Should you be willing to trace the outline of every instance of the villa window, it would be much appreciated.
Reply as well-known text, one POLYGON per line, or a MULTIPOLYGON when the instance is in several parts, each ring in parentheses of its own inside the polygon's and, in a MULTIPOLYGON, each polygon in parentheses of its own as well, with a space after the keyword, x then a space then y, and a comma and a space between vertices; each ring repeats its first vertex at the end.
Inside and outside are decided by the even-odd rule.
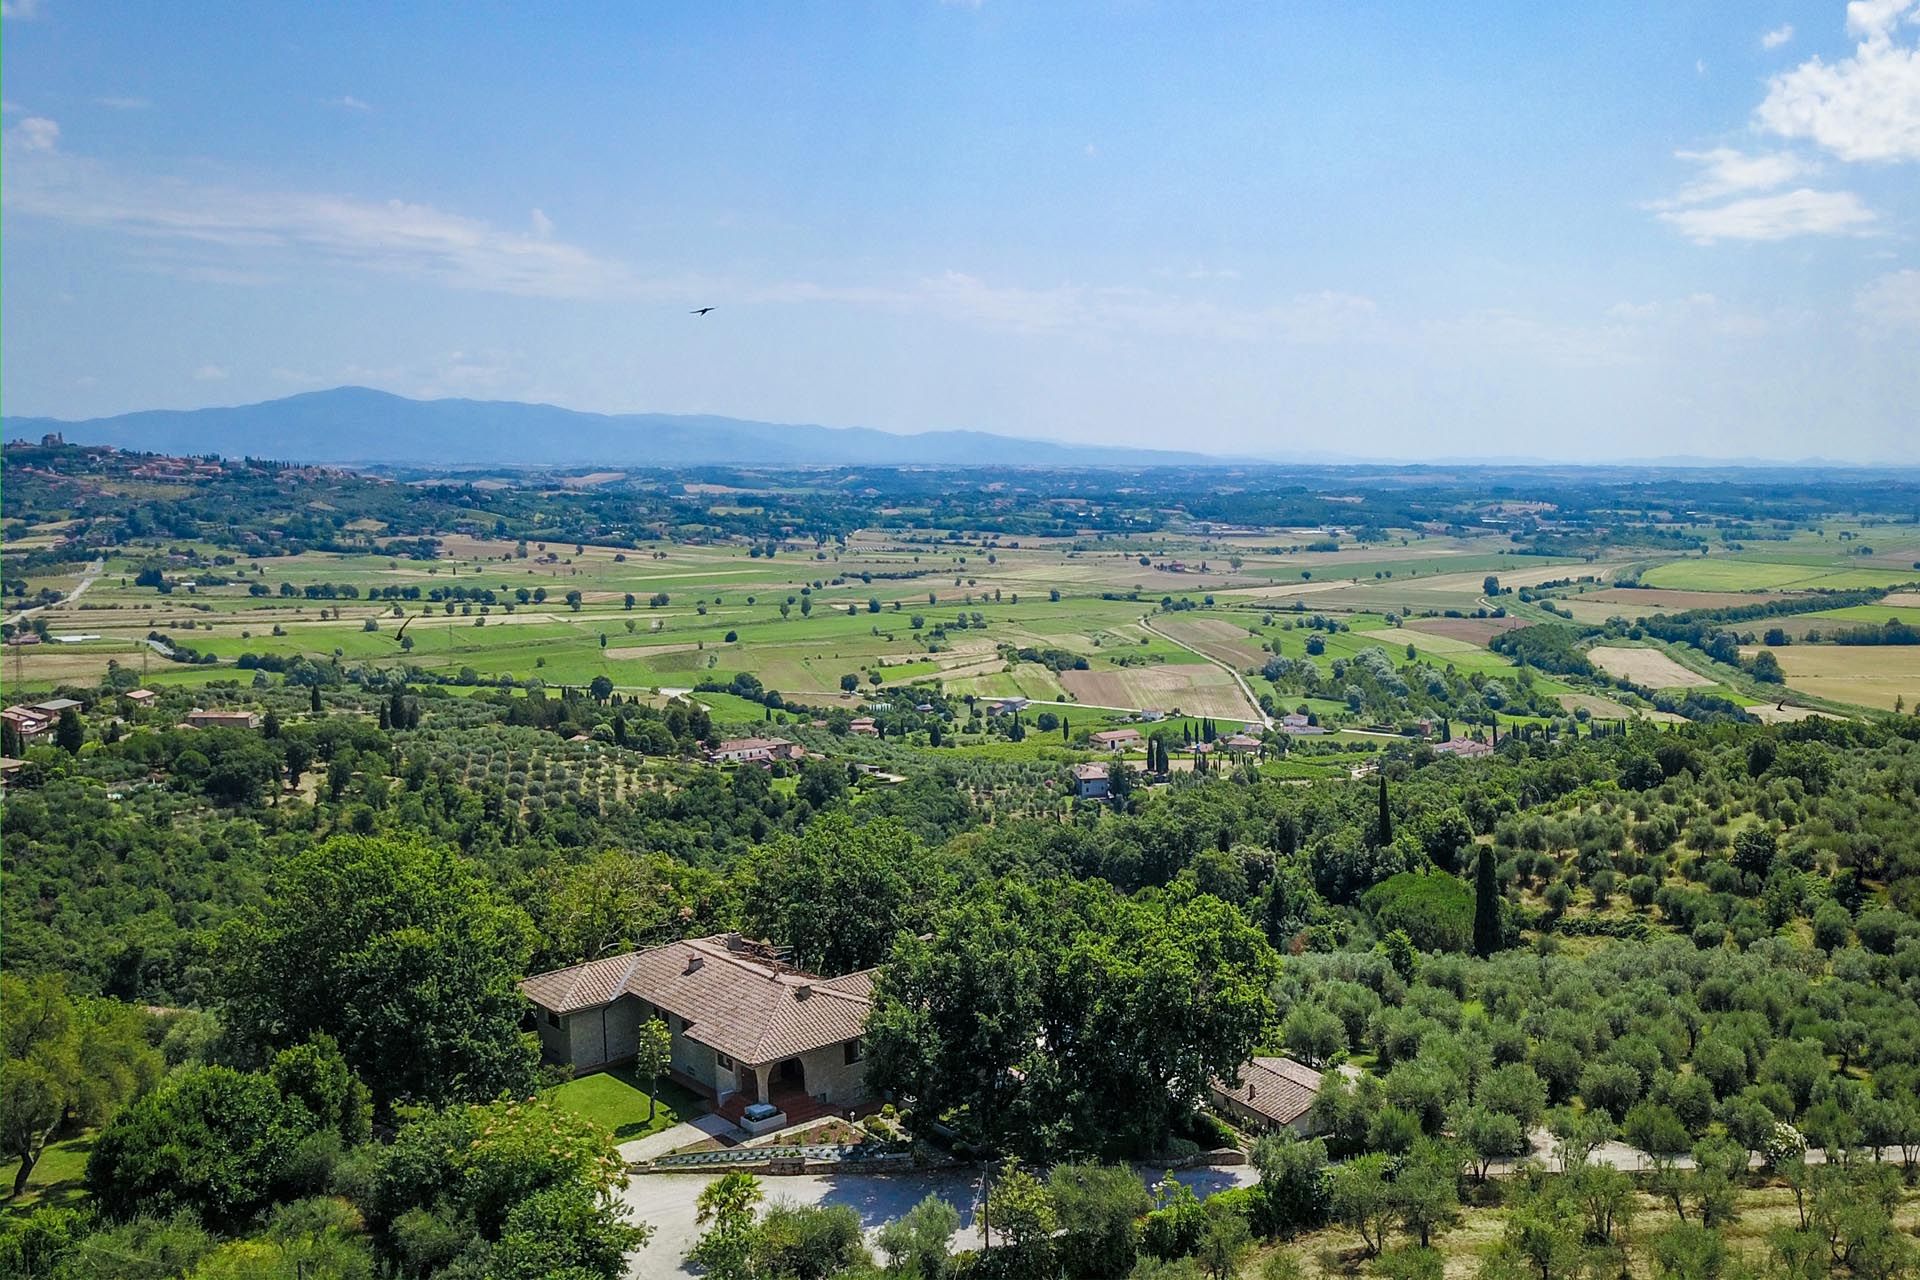
POLYGON ((851 1065, 858 1063, 864 1056, 864 1040, 856 1039, 844 1043, 844 1064, 851 1065))
POLYGON ((557 1013, 550 1010, 546 1012, 546 1020, 549 1027, 557 1029, 561 1027, 561 1021, 557 1013))
POLYGON ((716 1051, 716 1063, 719 1068, 724 1070, 731 1071, 735 1070, 735 1062, 730 1056, 724 1053, 716 1051))

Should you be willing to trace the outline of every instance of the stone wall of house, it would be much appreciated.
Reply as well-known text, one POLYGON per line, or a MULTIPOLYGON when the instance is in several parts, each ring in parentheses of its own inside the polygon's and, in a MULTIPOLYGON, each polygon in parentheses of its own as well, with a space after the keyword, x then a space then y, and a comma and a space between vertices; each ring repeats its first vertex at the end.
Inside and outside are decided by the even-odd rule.
POLYGON ((849 1106, 870 1100, 871 1095, 866 1082, 866 1059, 849 1064, 845 1060, 845 1044, 834 1044, 801 1056, 807 1092, 814 1097, 836 1106, 849 1106))
POLYGON ((632 1059, 638 1051, 637 1031, 642 1011, 640 1002, 631 998, 620 998, 608 1005, 556 1016, 543 1009, 536 1009, 536 1025, 544 1059, 569 1065, 580 1071, 590 1071, 632 1059))

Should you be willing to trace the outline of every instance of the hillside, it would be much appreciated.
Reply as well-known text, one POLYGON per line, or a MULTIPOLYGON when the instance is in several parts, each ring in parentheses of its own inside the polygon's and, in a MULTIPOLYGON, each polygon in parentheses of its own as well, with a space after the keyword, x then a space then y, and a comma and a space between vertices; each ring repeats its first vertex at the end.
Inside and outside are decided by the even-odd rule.
POLYGON ((593 414, 543 404, 455 399, 421 401, 361 387, 343 387, 248 405, 182 410, 150 410, 82 421, 13 417, 3 420, 5 439, 18 441, 60 431, 69 442, 187 455, 263 456, 315 463, 390 463, 428 465, 574 465, 675 466, 711 464, 814 465, 1074 465, 1119 466, 1197 465, 1220 461, 1203 454, 1032 441, 973 431, 939 431, 906 436, 870 429, 770 423, 707 415, 593 414))

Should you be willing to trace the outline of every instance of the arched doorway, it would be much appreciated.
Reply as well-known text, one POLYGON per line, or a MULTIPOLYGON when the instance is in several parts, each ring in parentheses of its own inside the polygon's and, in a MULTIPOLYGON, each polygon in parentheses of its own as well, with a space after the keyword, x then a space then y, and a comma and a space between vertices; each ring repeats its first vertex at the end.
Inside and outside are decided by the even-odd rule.
POLYGON ((774 1090, 806 1092, 803 1064, 799 1058, 789 1058, 779 1063, 775 1068, 770 1083, 770 1092, 774 1090))

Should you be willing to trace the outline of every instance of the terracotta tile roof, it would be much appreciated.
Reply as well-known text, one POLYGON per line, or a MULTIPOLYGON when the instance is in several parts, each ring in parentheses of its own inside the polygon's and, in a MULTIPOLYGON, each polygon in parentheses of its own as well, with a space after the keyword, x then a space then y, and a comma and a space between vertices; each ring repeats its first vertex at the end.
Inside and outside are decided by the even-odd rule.
POLYGON ((861 1036, 871 1003, 872 970, 832 979, 814 978, 744 950, 733 935, 718 935, 586 963, 524 979, 520 989, 535 1003, 561 1015, 601 1006, 623 995, 632 995, 684 1020, 686 1037, 718 1050, 747 1065, 761 1065, 861 1036))
POLYGON ((1084 763, 1073 766, 1073 773, 1076 779, 1083 781, 1108 779, 1109 774, 1107 765, 1100 763, 1084 763))
POLYGON ((1254 1057, 1240 1069, 1238 1083, 1215 1079, 1212 1088, 1279 1125, 1291 1124, 1307 1113, 1319 1091, 1322 1077, 1320 1073, 1290 1058, 1279 1056, 1254 1057))

